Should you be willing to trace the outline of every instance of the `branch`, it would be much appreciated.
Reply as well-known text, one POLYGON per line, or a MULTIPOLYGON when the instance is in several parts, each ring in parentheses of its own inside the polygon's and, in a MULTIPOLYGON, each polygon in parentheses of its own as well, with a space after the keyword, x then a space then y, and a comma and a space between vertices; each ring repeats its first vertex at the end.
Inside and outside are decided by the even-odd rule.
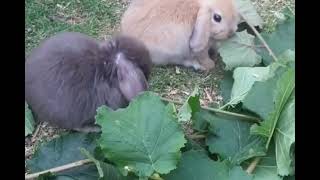
POLYGON ((208 96, 209 101, 212 102, 213 102, 213 99, 209 92, 205 89, 203 90, 205 91, 207 98, 208 96))
POLYGON ((193 135, 189 135, 189 138, 193 140, 198 139, 202 139, 208 137, 206 135, 200 134, 191 134, 193 135))
MULTIPOLYGON (((260 123, 262 121, 259 118, 252 116, 242 114, 226 111, 220 109, 212 108, 205 106, 201 106, 202 109, 207 110, 211 112, 218 113, 231 116, 237 117, 250 122, 256 123, 260 123)), ((183 105, 183 103, 179 101, 169 99, 161 97, 161 100, 168 102, 170 102, 176 104, 183 105)))
POLYGON ((78 161, 68 164, 64 165, 47 170, 36 173, 26 175, 25 178, 25 180, 27 180, 31 179, 36 178, 41 175, 49 172, 54 173, 60 172, 63 171, 77 167, 90 163, 92 163, 93 162, 89 159, 86 159, 78 161))
POLYGON ((263 49, 267 48, 263 45, 252 45, 243 43, 236 41, 231 41, 231 42, 241 45, 246 46, 250 48, 256 49, 261 48, 265 48, 263 49))
POLYGON ((37 127, 31 139, 32 142, 36 142, 35 141, 39 132, 41 128, 42 122, 40 122, 37 127))
POLYGON ((259 162, 260 162, 261 158, 262 157, 256 157, 250 164, 247 169, 246 171, 248 174, 252 174, 252 173, 256 167, 259 162))
POLYGON ((262 43, 264 46, 268 51, 270 55, 275 61, 279 61, 278 60, 277 58, 268 45, 260 34, 255 28, 253 25, 248 22, 246 18, 242 15, 241 16, 253 31, 262 43))

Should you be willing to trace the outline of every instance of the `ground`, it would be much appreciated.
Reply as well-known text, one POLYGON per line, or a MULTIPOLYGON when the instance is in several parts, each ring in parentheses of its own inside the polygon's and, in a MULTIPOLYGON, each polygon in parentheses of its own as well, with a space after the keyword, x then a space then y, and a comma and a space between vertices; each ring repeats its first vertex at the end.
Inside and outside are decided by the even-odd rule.
MULTIPOLYGON (((84 33, 101 40, 106 39, 118 31, 120 18, 130 0, 63 0, 59 1, 51 0, 25 0, 25 13, 26 17, 25 30, 25 50, 27 56, 31 49, 37 46, 41 40, 52 35, 57 32, 62 31, 76 31, 84 33)), ((223 65, 220 60, 213 71, 205 73, 196 72, 191 69, 173 66, 167 67, 158 67, 154 68, 152 74, 150 82, 150 90, 160 94, 162 96, 181 101, 187 97, 192 91, 197 84, 200 87, 201 103, 208 106, 221 106, 221 97, 218 90, 219 83, 223 75, 223 65)), ((264 28, 268 31, 272 31, 274 27, 278 14, 284 7, 288 7, 294 11, 295 7, 295 0, 252 0, 259 13, 264 21, 264 28)), ((64 130, 56 128, 45 123, 38 125, 33 135, 25 138, 25 147, 26 159, 29 158, 40 142, 47 141, 57 136, 64 130)))

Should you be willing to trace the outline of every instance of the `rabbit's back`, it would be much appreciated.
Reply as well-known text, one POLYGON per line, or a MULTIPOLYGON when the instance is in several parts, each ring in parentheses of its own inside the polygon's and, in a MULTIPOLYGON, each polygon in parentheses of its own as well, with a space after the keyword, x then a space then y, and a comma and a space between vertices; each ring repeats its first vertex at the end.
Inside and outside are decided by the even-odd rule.
POLYGON ((104 81, 99 80, 96 73, 98 68, 100 68, 101 56, 101 51, 97 42, 93 39, 83 34, 71 32, 65 32, 56 35, 43 42, 40 46, 33 51, 27 59, 26 64, 25 91, 26 100, 30 105, 36 116, 39 121, 47 121, 64 128, 82 127, 85 124, 94 122, 93 118, 96 112, 96 108, 108 102, 109 98, 105 92, 111 93, 122 101, 115 103, 123 104, 121 95, 117 90, 104 81))
POLYGON ((132 2, 122 18, 121 25, 121 31, 137 38, 138 38, 144 42, 149 50, 154 64, 166 64, 167 61, 180 61, 189 54, 189 38, 192 33, 194 23, 196 19, 198 8, 199 10, 198 3, 194 0, 159 0, 150 1, 138 0, 132 2))

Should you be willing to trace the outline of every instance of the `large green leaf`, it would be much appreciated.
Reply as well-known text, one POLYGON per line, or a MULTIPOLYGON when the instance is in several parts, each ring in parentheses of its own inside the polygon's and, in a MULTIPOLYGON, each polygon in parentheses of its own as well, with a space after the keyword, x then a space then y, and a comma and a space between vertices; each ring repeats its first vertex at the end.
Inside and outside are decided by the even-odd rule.
POLYGON ((103 177, 100 177, 97 170, 96 166, 93 164, 86 165, 75 168, 67 171, 62 174, 58 174, 53 176, 53 177, 48 178, 48 180, 131 180, 138 179, 132 176, 122 176, 122 175, 117 168, 112 165, 102 162, 100 162, 100 167, 104 175, 103 177))
POLYGON ((106 180, 110 179, 115 180, 119 180, 130 179, 130 177, 126 177, 122 176, 122 175, 119 170, 115 167, 111 165, 98 160, 86 150, 85 149, 81 149, 83 154, 87 156, 87 158, 91 160, 95 165, 97 169, 99 176, 100 177, 96 179, 102 180, 106 180))
MULTIPOLYGON (((99 135, 94 133, 69 133, 61 136, 50 141, 46 143, 41 144, 40 146, 36 151, 31 160, 27 160, 27 166, 33 173, 64 165, 67 164, 87 158, 81 153, 80 149, 83 148, 89 152, 93 154, 96 147, 96 140, 99 135)), ((50 179, 61 180, 66 179, 93 180, 97 180, 99 176, 96 168, 93 164, 89 164, 80 167, 65 171, 60 172, 53 177, 46 177, 50 179)))
POLYGON ((37 180, 54 180, 56 178, 54 174, 50 172, 46 173, 45 173, 38 176, 37 180))
POLYGON ((102 128, 102 134, 99 140, 100 145, 106 157, 115 163, 119 167, 123 169, 129 169, 141 177, 147 177, 156 172, 162 174, 168 173, 175 168, 181 155, 180 149, 183 147, 186 142, 183 132, 177 121, 173 104, 165 105, 158 96, 150 92, 144 92, 132 101, 127 108, 114 111, 105 106, 98 108, 96 117, 96 121, 102 128))
POLYGON ((222 42, 222 43, 219 47, 219 52, 222 58, 222 59, 226 66, 225 69, 228 70, 232 70, 237 67, 251 67, 257 64, 261 63, 261 57, 255 52, 254 43, 254 36, 250 35, 245 31, 241 31, 243 32, 238 32, 231 38, 222 42))
MULTIPOLYGON (((56 174, 52 177, 48 178, 48 180, 97 180, 100 178, 96 167, 94 164, 87 164, 89 165, 85 165, 62 172, 58 174, 56 174)), ((102 166, 104 170, 104 172, 109 172, 109 174, 106 174, 105 179, 106 180, 108 180, 107 176, 111 173, 110 177, 112 178, 114 177, 113 174, 118 171, 116 171, 115 167, 111 166, 112 165, 107 164, 107 167, 102 166)), ((126 178, 120 179, 121 178, 117 179, 114 180, 123 180, 126 178)))
POLYGON ((100 161, 92 155, 86 150, 85 149, 81 149, 82 153, 95 164, 96 167, 99 175, 99 177, 93 176, 97 178, 95 179, 104 180, 110 180, 108 179, 117 180, 131 180, 135 179, 134 177, 130 176, 122 176, 121 172, 115 167, 113 165, 100 161))
POLYGON ((85 133, 68 133, 70 134, 65 134, 46 143, 41 144, 41 145, 36 151, 31 160, 27 161, 27 167, 33 172, 41 171, 45 170, 70 163, 84 159, 86 157, 82 155, 79 148, 83 148, 87 150, 92 153, 96 146, 96 139, 99 135, 92 133, 87 134, 85 133))
POLYGON ((254 26, 258 26, 262 27, 263 21, 262 19, 257 12, 255 8, 250 0, 236 0, 235 3, 238 10, 242 15, 250 24, 254 26))
POLYGON ((295 180, 295 176, 287 176, 282 179, 284 180, 295 180))
POLYGON ((276 70, 281 67, 294 65, 295 57, 295 52, 289 49, 285 51, 279 55, 279 62, 273 63, 266 67, 239 67, 235 69, 233 73, 233 77, 230 77, 230 73, 226 75, 224 80, 222 81, 221 86, 222 94, 227 97, 227 101, 224 107, 229 105, 233 106, 237 104, 242 101, 248 93, 255 81, 264 81, 271 77, 273 77, 276 70), (229 93, 230 97, 226 94, 229 93), (231 93, 230 91, 231 88, 231 93))
MULTIPOLYGON (((265 40, 268 45, 276 56, 278 56, 288 49, 295 50, 295 18, 289 18, 284 22, 276 26, 276 31, 269 34, 270 33, 261 33, 261 35, 265 40)), ((267 65, 271 63, 273 59, 269 54, 266 48, 261 48, 259 52, 259 53, 262 57, 263 61, 263 63, 267 65)), ((261 45, 263 45, 262 44, 258 38, 256 38, 256 44, 261 45)))
POLYGON ((233 73, 232 71, 226 71, 222 80, 220 83, 219 88, 220 86, 220 93, 223 99, 223 102, 226 103, 230 101, 231 92, 233 84, 234 84, 233 73))
POLYGON ((292 144, 295 143, 295 98, 294 93, 293 93, 288 101, 281 114, 276 127, 275 132, 275 136, 276 156, 278 170, 278 174, 282 176, 292 175, 294 173, 294 169, 292 166, 292 159, 291 152, 292 144))
POLYGON ((196 151, 192 150, 187 152, 183 153, 182 157, 177 169, 173 170, 170 174, 164 176, 164 179, 169 180, 199 180, 197 179, 206 180, 215 180, 213 179, 222 180, 249 180, 253 178, 244 172, 240 166, 236 166, 232 167, 228 163, 224 162, 219 162, 211 160, 203 151, 196 151))
POLYGON ((286 50, 278 56, 279 60, 281 60, 285 62, 291 61, 295 61, 295 51, 290 49, 288 49, 286 50))
MULTIPOLYGON (((31 160, 27 161, 27 166, 33 173, 36 172, 60 166, 77 161, 84 159, 87 157, 81 153, 81 149, 86 149, 86 153, 95 153, 96 143, 96 139, 99 137, 98 134, 92 133, 87 134, 85 133, 69 133, 71 134, 66 134, 54 139, 47 143, 42 144, 37 150, 35 154, 31 160)), ((89 164, 68 170, 60 172, 54 175, 50 174, 44 175, 40 178, 51 180, 95 180, 99 179, 104 180, 104 179, 125 180, 131 178, 122 176, 118 169, 111 165, 97 160, 96 159, 95 163, 99 162, 99 167, 102 172, 104 176, 101 178, 99 177, 99 173, 95 164, 89 164)))
POLYGON ((198 87, 196 87, 194 91, 192 93, 187 99, 183 105, 181 107, 178 112, 178 121, 181 122, 189 121, 194 115, 195 113, 199 111, 201 107, 200 106, 199 96, 200 96, 198 91, 198 87))
POLYGON ((28 106, 27 102, 25 102, 25 136, 29 135, 30 133, 31 135, 34 130, 34 127, 35 123, 32 113, 28 106))
POLYGON ((278 70, 279 69, 286 69, 283 67, 289 67, 293 69, 295 69, 295 51, 288 49, 278 56, 279 61, 278 62, 274 62, 272 63, 268 66, 270 70, 269 69, 269 73, 268 77, 273 77, 278 70))
POLYGON ((232 164, 239 164, 243 161, 248 159, 252 157, 265 155, 266 150, 264 146, 266 142, 266 138, 255 136, 250 135, 250 128, 251 124, 247 122, 234 118, 226 117, 221 117, 212 114, 209 118, 209 116, 205 117, 210 125, 209 131, 210 133, 207 138, 206 143, 209 147, 210 152, 219 154, 223 159, 230 159, 232 164))
POLYGON ((260 135, 269 139, 265 147, 268 147, 272 137, 281 112, 288 99, 293 91, 295 84, 295 71, 291 68, 279 68, 274 76, 266 81, 262 82, 255 82, 255 83, 245 98, 243 102, 244 107, 260 115, 263 120, 260 126, 256 125, 252 125, 251 132, 253 134, 260 135))
POLYGON ((185 152, 191 150, 197 150, 195 151, 201 150, 205 151, 206 147, 201 144, 196 140, 198 139, 193 140, 195 139, 187 138, 187 144, 186 142, 184 149, 183 147, 182 152, 185 152))
POLYGON ((211 117, 211 113, 206 110, 202 109, 199 112, 195 113, 195 115, 193 119, 193 129, 194 129, 200 132, 205 132, 207 131, 209 126, 208 119, 212 118, 211 117))
POLYGON ((282 180, 282 179, 277 173, 277 167, 276 162, 274 148, 275 150, 273 143, 271 144, 266 156, 263 157, 262 156, 260 161, 256 167, 253 173, 253 180, 282 180))
POLYGON ((229 102, 226 104, 232 106, 237 104, 243 100, 251 88, 255 81, 262 81, 267 79, 268 77, 269 71, 269 67, 239 67, 235 69, 233 74, 234 82, 231 93, 231 97, 229 102))

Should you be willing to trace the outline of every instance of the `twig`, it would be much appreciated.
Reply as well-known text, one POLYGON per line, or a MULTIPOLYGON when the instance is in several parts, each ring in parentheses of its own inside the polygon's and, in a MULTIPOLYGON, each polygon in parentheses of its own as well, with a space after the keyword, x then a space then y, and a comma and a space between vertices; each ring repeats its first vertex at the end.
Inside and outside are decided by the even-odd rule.
POLYGON ((206 89, 203 90, 205 91, 207 98, 208 96, 208 98, 210 102, 213 102, 213 99, 210 94, 206 89))
POLYGON ((89 159, 86 159, 78 161, 72 163, 57 167, 47 170, 36 173, 26 175, 25 178, 26 180, 36 178, 41 175, 49 172, 54 173, 60 172, 63 171, 77 167, 90 163, 91 163, 93 162, 89 159))
POLYGON ((242 15, 241 16, 253 31, 262 43, 264 46, 268 51, 270 55, 275 61, 279 61, 278 60, 277 58, 268 45, 260 34, 251 23, 248 22, 246 18, 242 15))
MULTIPOLYGON (((262 121, 259 118, 252 116, 241 114, 231 112, 218 109, 214 108, 207 107, 205 106, 201 106, 202 109, 210 111, 216 113, 225 114, 223 115, 228 115, 240 118, 247 121, 255 123, 259 123, 262 121)), ((183 103, 178 101, 173 100, 161 97, 162 100, 168 102, 170 102, 176 104, 183 105, 183 103)))
POLYGON ((201 139, 206 138, 206 136, 201 134, 191 134, 193 135, 189 135, 189 138, 194 140, 195 139, 201 139))
POLYGON ((247 169, 246 171, 248 174, 252 174, 252 173, 256 167, 259 162, 260 162, 261 158, 262 157, 256 157, 250 164, 247 169))
POLYGON ((224 109, 231 104, 227 103, 225 104, 218 109, 222 110, 224 109))
POLYGON ((236 117, 240 118, 253 123, 259 123, 262 121, 258 118, 253 116, 247 115, 236 113, 231 112, 218 109, 214 108, 207 107, 203 106, 204 107, 200 107, 206 110, 211 111, 213 112, 222 114, 236 117))
MULTIPOLYGON (((232 105, 234 101, 239 100, 239 95, 238 98, 234 98, 232 99, 224 105, 218 109, 222 110, 226 108, 226 107, 232 105)), ((245 94, 249 92, 249 90, 247 90, 241 94, 240 93, 240 97, 244 96, 245 94)))
POLYGON ((243 43, 236 41, 231 41, 232 43, 236 43, 240 45, 247 46, 247 47, 256 49, 261 48, 267 48, 263 45, 252 45, 244 43, 243 43))
POLYGON ((31 142, 34 142, 35 141, 38 134, 41 128, 42 122, 40 122, 37 127, 31 139, 31 142))

